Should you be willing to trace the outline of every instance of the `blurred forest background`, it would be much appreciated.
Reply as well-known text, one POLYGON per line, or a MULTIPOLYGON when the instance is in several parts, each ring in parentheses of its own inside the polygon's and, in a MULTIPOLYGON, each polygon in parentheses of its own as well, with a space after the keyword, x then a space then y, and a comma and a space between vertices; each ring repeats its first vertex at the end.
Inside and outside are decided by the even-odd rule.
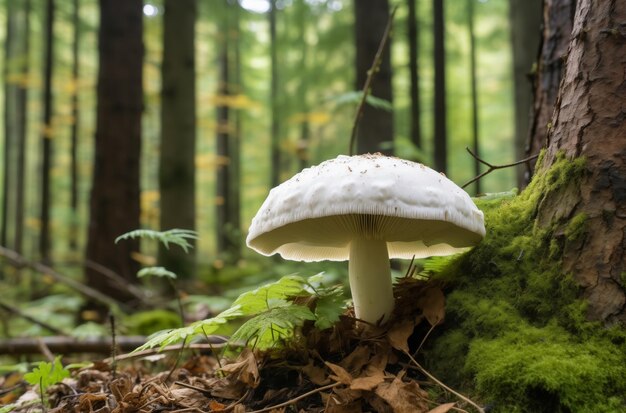
MULTIPOLYGON (((541 1, 490 0, 404 0, 393 3, 381 0, 110 0, 6 0, 1 3, 0 19, 4 84, 0 91, 3 104, 0 181, 0 241, 5 259, 0 259, 0 283, 15 301, 51 295, 66 290, 39 263, 80 281, 87 274, 86 284, 113 295, 105 273, 110 272, 132 281, 139 266, 162 263, 183 278, 201 282, 201 291, 220 292, 219 282, 249 285, 264 277, 281 276, 295 268, 281 270, 276 260, 261 257, 245 248, 246 229, 270 188, 307 166, 346 153, 361 88, 393 6, 397 6, 387 60, 384 56, 362 123, 371 120, 387 128, 375 138, 365 138, 371 127, 361 124, 359 142, 375 139, 364 148, 418 161, 444 172, 460 186, 482 170, 464 148, 469 147, 493 164, 504 164, 525 157, 532 66, 539 50, 541 1), (153 229, 194 228, 199 234, 194 253, 183 259, 175 247, 160 251, 153 241, 113 243, 116 236, 139 227, 153 229), (37 271, 17 270, 16 261, 37 271), (259 276, 242 282, 247 273, 259 276)), ((524 184, 524 169, 505 168, 466 188, 470 194, 505 191, 524 184)), ((296 267, 310 273, 335 266, 309 264, 296 267)))

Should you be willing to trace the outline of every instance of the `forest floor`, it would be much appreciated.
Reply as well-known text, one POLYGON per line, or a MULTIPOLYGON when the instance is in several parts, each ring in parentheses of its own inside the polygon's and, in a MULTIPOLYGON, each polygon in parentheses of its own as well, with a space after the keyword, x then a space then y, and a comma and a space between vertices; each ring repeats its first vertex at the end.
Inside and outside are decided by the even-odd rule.
MULTIPOLYGON (((246 347, 223 358, 210 354, 173 353, 174 361, 163 352, 142 358, 127 358, 119 357, 119 361, 94 362, 89 366, 74 371, 60 383, 49 386, 41 398, 36 385, 13 392, 13 412, 91 412, 95 413, 150 412, 316 412, 353 413, 369 411, 403 413, 444 413, 450 411, 471 412, 483 410, 471 400, 449 388, 426 371, 417 359, 421 358, 420 350, 434 328, 443 321, 445 312, 444 296, 438 285, 405 277, 396 288, 397 307, 393 317, 384 327, 365 326, 346 313, 333 328, 322 331, 305 325, 298 340, 280 347, 262 351, 246 347)), ((0 392, 8 403, 7 392, 0 392)), ((5 382, 2 387, 10 388, 11 383, 5 382)))

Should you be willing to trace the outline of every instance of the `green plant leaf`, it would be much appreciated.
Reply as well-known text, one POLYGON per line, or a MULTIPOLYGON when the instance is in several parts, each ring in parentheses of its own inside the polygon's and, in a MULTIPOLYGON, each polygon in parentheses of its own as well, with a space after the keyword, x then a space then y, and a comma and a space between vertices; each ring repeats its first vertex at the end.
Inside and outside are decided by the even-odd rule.
POLYGON ((312 295, 305 290, 307 283, 303 277, 293 275, 282 277, 279 281, 264 285, 254 290, 241 294, 235 301, 233 305, 238 305, 243 315, 254 315, 264 311, 270 309, 269 303, 273 300, 283 300, 302 295, 312 295))
POLYGON ((170 271, 163 267, 144 267, 136 273, 139 278, 145 277, 149 277, 153 276, 163 278, 177 279, 177 275, 173 272, 170 271))
POLYGON ((315 327, 322 330, 332 327, 332 325, 338 321, 340 316, 345 310, 346 301, 341 287, 335 287, 322 291, 316 303, 314 313, 316 318, 315 327))
MULTIPOLYGON (((358 105, 362 99, 363 91, 350 91, 339 95, 333 96, 326 101, 332 103, 338 106, 349 105, 358 105)), ((387 100, 373 96, 370 93, 366 98, 366 103, 371 106, 375 108, 384 110, 388 111, 392 111, 393 107, 391 103, 387 100)))
POLYGON ((231 342, 238 342, 242 341, 247 344, 254 340, 254 346, 261 349, 265 349, 274 346, 279 342, 293 337, 295 332, 296 328, 301 327, 306 320, 315 320, 315 316, 308 307, 293 304, 285 301, 282 306, 272 308, 252 318, 244 323, 231 337, 231 342))
POLYGON ((65 368, 63 366, 60 360, 62 356, 57 356, 53 362, 47 362, 43 361, 38 363, 38 367, 35 367, 31 372, 24 374, 24 379, 30 384, 34 386, 40 386, 40 390, 41 394, 45 394, 46 390, 49 386, 57 383, 70 376, 70 372, 65 368))
POLYGON ((194 246, 187 240, 192 239, 198 239, 197 232, 192 230, 178 229, 172 229, 165 231, 159 231, 147 229, 137 229, 123 234, 116 238, 115 243, 117 243, 122 240, 141 238, 153 239, 158 241, 168 248, 170 243, 180 246, 186 253, 194 246))

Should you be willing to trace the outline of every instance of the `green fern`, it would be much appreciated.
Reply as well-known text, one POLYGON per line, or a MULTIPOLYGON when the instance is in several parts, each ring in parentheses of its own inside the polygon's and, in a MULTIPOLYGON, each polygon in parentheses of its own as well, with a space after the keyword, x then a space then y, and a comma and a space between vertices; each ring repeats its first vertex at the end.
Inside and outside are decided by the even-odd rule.
POLYGON ((269 309, 272 302, 276 300, 284 300, 302 295, 307 296, 312 295, 305 288, 307 285, 307 280, 302 277, 294 275, 284 276, 279 281, 264 285, 254 290, 241 294, 232 305, 238 305, 244 315, 254 315, 269 309))
POLYGON ((145 277, 149 277, 153 276, 162 278, 177 279, 177 275, 174 272, 170 271, 163 267, 144 267, 136 273, 139 278, 145 277))
POLYGON ((156 240, 161 243, 167 248, 169 248, 169 244, 174 244, 179 246, 187 253, 193 246, 188 240, 192 239, 193 240, 197 239, 197 232, 192 230, 180 229, 172 229, 165 231, 159 231, 147 229, 137 229, 123 234, 116 238, 115 243, 117 243, 122 240, 141 238, 146 238, 156 240))

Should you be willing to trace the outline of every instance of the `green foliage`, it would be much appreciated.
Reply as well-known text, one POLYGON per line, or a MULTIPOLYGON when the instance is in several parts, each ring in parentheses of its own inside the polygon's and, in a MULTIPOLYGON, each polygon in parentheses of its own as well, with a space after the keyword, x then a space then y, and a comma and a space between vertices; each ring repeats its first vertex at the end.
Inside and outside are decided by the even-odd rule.
POLYGON ((39 386, 41 395, 44 395, 48 387, 61 381, 70 376, 70 371, 64 368, 60 360, 62 358, 58 355, 53 362, 47 362, 43 361, 38 363, 38 367, 34 367, 33 371, 24 375, 24 379, 30 384, 34 386, 39 386))
POLYGON ((180 315, 177 314, 171 311, 160 309, 156 309, 154 310, 137 312, 124 318, 124 326, 128 328, 131 334, 149 335, 155 332, 174 328, 180 326, 180 315))
POLYGON ((555 193, 576 184, 584 171, 584 159, 567 160, 560 154, 555 164, 535 178, 529 187, 519 195, 477 200, 477 204, 485 213, 487 235, 481 244, 449 265, 439 269, 437 277, 447 280, 453 288, 446 301, 446 328, 432 344, 426 357, 432 370, 449 385, 474 389, 486 403, 494 404, 494 412, 622 412, 626 403, 626 333, 618 328, 606 329, 585 319, 585 301, 579 298, 579 288, 569 274, 562 273, 561 254, 563 243, 575 241, 584 230, 585 216, 575 216, 568 222, 547 222, 540 226, 536 224, 537 207, 547 194, 555 193), (564 229, 564 236, 560 240, 554 235, 564 229))
POLYGON ((315 276, 308 279, 294 275, 290 275, 242 294, 234 301, 231 307, 212 318, 196 322, 186 327, 161 331, 152 336, 147 343, 134 351, 138 351, 156 347, 160 348, 207 335, 223 333, 232 327, 231 322, 244 317, 250 317, 232 336, 231 340, 252 343, 259 348, 267 348, 294 338, 298 329, 308 320, 315 321, 318 328, 329 328, 343 311, 344 305, 340 287, 328 288, 319 285, 321 277, 315 276), (294 300, 310 304, 313 308, 295 303, 294 300))
POLYGON ((167 248, 169 248, 169 244, 174 244, 180 246, 187 253, 193 246, 188 240, 193 239, 193 240, 197 239, 197 232, 192 230, 178 229, 172 229, 165 231, 160 231, 145 229, 137 229, 123 234, 116 238, 115 243, 117 243, 122 240, 141 238, 144 238, 156 240, 161 243, 167 248))
POLYGON ((162 278, 177 279, 177 275, 163 267, 151 267, 147 267, 143 268, 136 273, 139 278, 148 277, 153 277, 151 276, 162 278))
MULTIPOLYGON (((338 95, 334 96, 328 99, 327 102, 332 103, 338 106, 351 105, 358 105, 363 97, 363 91, 351 91, 338 95)), ((369 93, 366 98, 366 103, 371 106, 377 109, 385 110, 391 112, 393 109, 392 103, 387 100, 373 96, 369 93)))
POLYGON ((14 408, 17 407, 16 404, 9 404, 2 407, 0 407, 0 413, 8 413, 12 411, 13 411, 14 408))
POLYGON ((81 339, 81 338, 100 337, 106 336, 110 334, 110 332, 104 325, 92 322, 86 322, 76 327, 71 331, 71 335, 74 337, 81 339))

